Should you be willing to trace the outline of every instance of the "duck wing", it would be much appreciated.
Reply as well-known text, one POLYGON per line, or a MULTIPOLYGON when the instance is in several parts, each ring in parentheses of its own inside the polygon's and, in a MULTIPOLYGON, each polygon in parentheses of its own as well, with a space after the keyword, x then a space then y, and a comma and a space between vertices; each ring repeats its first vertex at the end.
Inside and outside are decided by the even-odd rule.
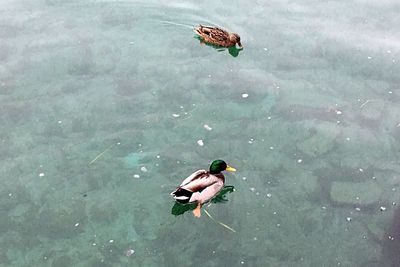
POLYGON ((193 173, 184 180, 180 185, 180 187, 182 187, 186 185, 195 180, 201 179, 203 176, 207 174, 207 171, 205 170, 199 170, 193 173))
MULTIPOLYGON (((206 202, 213 198, 214 196, 220 192, 224 185, 224 178, 222 174, 219 174, 222 176, 218 177, 213 175, 209 175, 208 177, 200 179, 202 183, 197 186, 200 186, 194 189, 196 189, 190 197, 189 202, 194 202, 196 201, 201 204, 206 202)), ((192 185, 195 186, 197 185, 192 185)))
POLYGON ((185 179, 176 190, 174 190, 171 194, 174 198, 176 200, 181 203, 188 203, 194 191, 192 191, 195 187, 199 187, 197 186, 203 183, 199 181, 201 180, 203 176, 207 176, 208 172, 205 170, 198 170, 185 179))
POLYGON ((195 29, 195 32, 199 35, 203 37, 207 38, 207 37, 220 42, 227 40, 229 36, 229 33, 224 30, 220 29, 221 28, 206 26, 201 25, 195 29))

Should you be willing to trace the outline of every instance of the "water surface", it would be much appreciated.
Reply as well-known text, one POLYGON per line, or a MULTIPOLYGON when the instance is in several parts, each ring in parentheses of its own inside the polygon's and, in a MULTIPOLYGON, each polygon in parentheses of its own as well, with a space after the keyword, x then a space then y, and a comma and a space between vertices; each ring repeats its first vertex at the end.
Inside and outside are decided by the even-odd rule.
POLYGON ((374 1, 240 1, 217 3, 210 1, 59 1, 3 1, 0 8, 0 226, 0 266, 102 266, 395 266, 399 260, 400 234, 395 222, 397 202, 400 198, 399 140, 400 136, 400 33, 399 5, 396 0, 374 1), (225 200, 205 207, 214 220, 205 215, 196 220, 189 212, 177 217, 170 213, 174 204, 169 194, 186 176, 220 157, 239 170, 234 174, 226 174, 227 184, 234 186, 235 192, 225 194, 225 200), (241 34, 244 50, 235 55, 199 43, 192 30, 198 23, 218 25, 241 34), (220 225, 218 221, 230 226, 236 233, 220 225))

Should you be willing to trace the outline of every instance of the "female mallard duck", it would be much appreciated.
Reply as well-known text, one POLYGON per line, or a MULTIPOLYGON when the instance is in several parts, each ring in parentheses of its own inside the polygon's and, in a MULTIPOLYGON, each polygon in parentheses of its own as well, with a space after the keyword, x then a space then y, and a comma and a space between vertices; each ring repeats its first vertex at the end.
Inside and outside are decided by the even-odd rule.
POLYGON ((224 175, 220 172, 227 170, 232 172, 236 171, 236 169, 227 165, 223 160, 214 160, 210 166, 210 171, 203 170, 199 170, 195 172, 185 179, 176 190, 171 193, 176 201, 180 203, 186 203, 197 202, 197 207, 192 211, 195 217, 201 217, 201 205, 206 202, 212 198, 223 188, 225 181, 224 175))
POLYGON ((196 29, 195 27, 195 33, 202 39, 207 43, 218 46, 227 47, 231 47, 236 46, 237 43, 241 49, 242 47, 239 34, 234 33, 230 33, 224 30, 217 27, 215 27, 199 25, 196 29))

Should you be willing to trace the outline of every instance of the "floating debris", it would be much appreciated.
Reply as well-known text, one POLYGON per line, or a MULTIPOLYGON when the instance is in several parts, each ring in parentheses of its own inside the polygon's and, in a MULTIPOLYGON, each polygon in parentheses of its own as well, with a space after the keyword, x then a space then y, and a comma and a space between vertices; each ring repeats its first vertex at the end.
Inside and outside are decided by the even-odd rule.
MULTIPOLYGON (((272 195, 271 193, 267 193, 266 195, 269 199, 270 197, 271 199, 272 195)), ((275 212, 274 214, 276 214, 275 212)))
POLYGON ((40 177, 44 177, 45 175, 43 172, 41 174, 40 172, 38 176, 40 177))
POLYGON ((245 93, 243 93, 242 96, 242 98, 248 98, 249 94, 245 93))
POLYGON ((338 110, 336 112, 337 115, 341 115, 342 113, 342 111, 338 110))
POLYGON ((197 144, 200 146, 204 146, 204 144, 203 139, 202 141, 201 139, 197 141, 197 144))
POLYGON ((141 177, 140 176, 139 174, 134 174, 133 177, 137 179, 141 177))
POLYGON ((382 206, 380 207, 380 211, 383 211, 381 212, 386 211, 386 207, 382 206))
POLYGON ((231 231, 235 233, 237 232, 234 229, 227 225, 219 221, 218 221, 212 217, 206 209, 204 209, 204 211, 208 217, 222 226, 231 231))
POLYGON ((362 108, 367 104, 373 100, 368 100, 370 99, 366 100, 361 106, 360 104, 360 108, 362 108))
POLYGON ((115 240, 111 239, 110 238, 109 243, 114 243, 114 241, 115 240))
POLYGON ((125 254, 125 256, 129 257, 133 255, 135 252, 133 249, 127 249, 124 254, 125 254))
POLYGON ((143 166, 139 169, 143 172, 147 172, 148 171, 146 167, 144 166, 143 166))
POLYGON ((206 130, 211 131, 212 129, 212 127, 208 126, 210 125, 204 124, 204 126, 203 126, 206 130))
POLYGON ((299 159, 298 158, 297 163, 302 163, 302 159, 299 159))
POLYGON ((59 119, 58 124, 61 124, 63 122, 60 120, 59 119))
POLYGON ((353 221, 352 220, 352 218, 350 217, 346 217, 346 220, 349 222, 353 221))
POLYGON ((87 164, 90 165, 92 164, 103 155, 112 148, 115 144, 113 144, 111 145, 102 152, 95 157, 92 161, 87 164))
POLYGON ((79 225, 79 223, 77 223, 73 226, 78 227, 79 225))
POLYGON ((175 113, 171 115, 175 118, 181 117, 180 116, 180 115, 175 113))

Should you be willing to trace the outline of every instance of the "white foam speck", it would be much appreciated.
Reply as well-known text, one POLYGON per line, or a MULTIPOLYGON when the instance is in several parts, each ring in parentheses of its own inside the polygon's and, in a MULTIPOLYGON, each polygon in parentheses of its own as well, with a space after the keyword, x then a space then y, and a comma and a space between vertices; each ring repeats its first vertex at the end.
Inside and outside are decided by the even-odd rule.
POLYGON ((298 159, 297 161, 298 163, 302 163, 302 159, 298 159))
POLYGON ((43 173, 39 173, 39 177, 42 177, 46 175, 43 173))

